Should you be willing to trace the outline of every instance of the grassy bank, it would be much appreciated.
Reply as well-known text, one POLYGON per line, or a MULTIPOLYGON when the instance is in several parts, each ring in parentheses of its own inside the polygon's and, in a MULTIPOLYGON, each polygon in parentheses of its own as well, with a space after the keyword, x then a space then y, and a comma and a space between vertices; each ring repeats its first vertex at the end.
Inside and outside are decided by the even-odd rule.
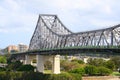
POLYGON ((115 76, 120 76, 120 73, 118 72, 114 72, 110 75, 115 76))

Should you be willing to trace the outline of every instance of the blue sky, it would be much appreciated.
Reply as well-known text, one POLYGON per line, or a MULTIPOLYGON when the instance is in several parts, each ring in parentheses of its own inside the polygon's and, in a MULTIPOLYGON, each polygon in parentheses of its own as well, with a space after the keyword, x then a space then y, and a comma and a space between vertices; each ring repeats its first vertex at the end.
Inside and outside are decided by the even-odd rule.
POLYGON ((104 28, 119 24, 120 22, 120 0, 0 0, 0 48, 4 48, 8 46, 9 45, 16 45, 20 43, 23 43, 29 45, 29 42, 32 36, 34 29, 35 29, 39 14, 57 14, 58 16, 66 27, 74 32, 87 31, 91 30, 104 28))

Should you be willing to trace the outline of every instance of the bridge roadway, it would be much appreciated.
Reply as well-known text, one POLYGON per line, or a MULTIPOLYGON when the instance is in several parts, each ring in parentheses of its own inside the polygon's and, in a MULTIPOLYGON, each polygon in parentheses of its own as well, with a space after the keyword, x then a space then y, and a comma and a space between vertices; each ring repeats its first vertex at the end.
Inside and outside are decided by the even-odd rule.
POLYGON ((96 47, 70 47, 58 48, 46 49, 42 49, 29 51, 18 53, 12 55, 19 55, 24 54, 22 55, 27 54, 34 54, 38 55, 36 54, 41 55, 57 55, 55 54, 64 55, 78 54, 83 53, 95 53, 102 54, 103 53, 109 55, 120 55, 120 48, 116 46, 106 47, 107 46, 102 47, 98 47, 94 46, 96 47))

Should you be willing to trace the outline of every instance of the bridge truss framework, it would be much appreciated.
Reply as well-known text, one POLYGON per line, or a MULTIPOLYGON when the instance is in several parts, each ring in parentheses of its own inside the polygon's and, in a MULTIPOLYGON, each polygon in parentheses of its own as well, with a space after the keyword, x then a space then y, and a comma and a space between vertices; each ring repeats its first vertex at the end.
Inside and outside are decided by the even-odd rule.
POLYGON ((109 47, 114 46, 119 47, 120 45, 120 24, 115 26, 113 26, 109 28, 102 29, 90 31, 74 33, 66 28, 64 25, 56 15, 39 15, 38 21, 34 32, 32 37, 30 41, 29 50, 47 49, 57 48, 72 47, 77 47, 75 46, 82 47, 88 46, 93 47, 98 46, 102 47, 106 46, 109 47))

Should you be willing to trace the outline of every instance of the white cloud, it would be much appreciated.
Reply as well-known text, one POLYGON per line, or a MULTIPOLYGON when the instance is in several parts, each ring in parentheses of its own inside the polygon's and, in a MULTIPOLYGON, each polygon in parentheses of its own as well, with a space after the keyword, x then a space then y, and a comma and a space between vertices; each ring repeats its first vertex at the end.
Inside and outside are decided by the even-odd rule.
POLYGON ((92 24, 97 27, 99 28, 103 27, 102 28, 110 27, 116 25, 120 23, 120 21, 107 20, 103 20, 102 18, 102 20, 98 19, 91 19, 91 24, 92 24))
POLYGON ((5 29, 0 29, 0 33, 7 33, 9 32, 5 29))
POLYGON ((5 2, 3 3, 7 4, 6 7, 8 9, 12 9, 10 10, 16 11, 20 9, 20 7, 18 3, 14 0, 5 0, 5 2))
MULTIPOLYGON (((120 8, 120 0, 21 0, 4 0, 0 1, 0 34, 3 33, 8 33, 0 36, 0 37, 2 40, 3 42, 0 43, 6 43, 6 45, 11 43, 10 36, 11 36, 10 33, 13 33, 11 34, 15 36, 11 38, 15 38, 13 39, 16 43, 17 45, 18 41, 20 42, 29 43, 27 39, 30 39, 31 36, 36 26, 36 25, 38 18, 38 14, 57 14, 58 16, 61 20, 66 26, 69 29, 75 32, 82 31, 88 31, 90 30, 103 28, 118 24, 119 22, 120 24, 120 14, 119 16, 120 11, 119 6, 120 8), (7 36, 7 38, 2 38, 1 37, 5 37, 3 36, 7 36), (17 35, 21 35, 21 38, 20 36, 18 37, 17 35), (6 42, 3 41, 7 40, 6 42), (22 37, 25 36, 25 38, 22 37)), ((0 46, 2 46, 1 44, 0 46)))
POLYGON ((107 4, 104 8, 104 12, 106 12, 108 14, 112 14, 112 10, 110 6, 108 5, 107 4))
MULTIPOLYGON (((9 27, 17 27, 14 29, 21 28, 21 29, 18 31, 22 30, 22 28, 25 28, 28 30, 32 30, 36 25, 37 20, 38 16, 36 13, 42 13, 44 12, 49 14, 50 13, 56 14, 60 17, 61 21, 63 21, 68 28, 73 29, 73 28, 75 24, 77 28, 78 27, 82 25, 86 26, 86 29, 88 29, 86 25, 83 24, 86 24, 93 25, 97 27, 100 26, 106 26, 106 24, 110 25, 115 24, 118 22, 110 19, 103 19, 107 17, 106 16, 110 17, 111 16, 115 16, 111 13, 113 13, 113 6, 112 4, 116 2, 114 1, 106 0, 102 1, 104 0, 49 0, 51 1, 45 0, 43 1, 39 0, 31 1, 33 0, 27 1, 28 0, 20 2, 19 0, 5 0, 3 6, 0 6, 0 11, 3 13, 0 13, 0 17, 2 18, 0 21, 0 27, 6 27, 6 29, 10 29, 8 32, 13 30, 11 30, 9 27), (16 24, 19 24, 19 26, 14 25, 16 24)), ((13 32, 15 32, 14 30, 13 32)))
POLYGON ((24 12, 24 8, 17 3, 16 1, 12 0, 6 0, 2 3, 4 4, 0 6, 0 19, 1 17, 0 22, 0 32, 3 33, 11 33, 24 32, 28 32, 32 31, 32 30, 36 24, 38 15, 36 17, 36 14, 35 14, 24 12))

